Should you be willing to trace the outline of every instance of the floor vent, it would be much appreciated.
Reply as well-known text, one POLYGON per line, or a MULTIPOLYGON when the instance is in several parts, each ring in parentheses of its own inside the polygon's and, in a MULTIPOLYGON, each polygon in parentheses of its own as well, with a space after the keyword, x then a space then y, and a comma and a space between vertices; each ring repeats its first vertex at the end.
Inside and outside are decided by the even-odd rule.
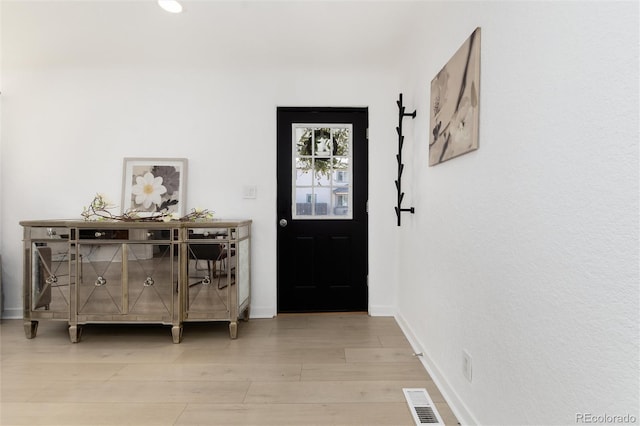
POLYGON ((413 417, 417 425, 431 424, 434 425, 445 425, 425 388, 403 388, 403 391, 413 417))

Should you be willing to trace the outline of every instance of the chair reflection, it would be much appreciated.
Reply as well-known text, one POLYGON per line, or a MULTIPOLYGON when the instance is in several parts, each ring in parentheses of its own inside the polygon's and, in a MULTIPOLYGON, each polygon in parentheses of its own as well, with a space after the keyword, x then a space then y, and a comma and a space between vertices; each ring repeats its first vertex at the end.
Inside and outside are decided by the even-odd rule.
MULTIPOLYGON (((198 265, 199 261, 206 261, 206 274, 198 281, 189 285, 191 286, 199 284, 207 285, 211 284, 213 277, 218 279, 217 285, 218 289, 222 289, 227 285, 226 280, 223 285, 221 279, 223 270, 225 269, 225 261, 228 255, 226 245, 222 243, 211 243, 192 243, 188 245, 189 258, 195 261, 195 269, 198 270, 198 265), (218 269, 218 264, 221 264, 221 270, 218 269)), ((198 239, 211 240, 210 235, 198 234, 190 232, 189 238, 192 240, 198 239)))

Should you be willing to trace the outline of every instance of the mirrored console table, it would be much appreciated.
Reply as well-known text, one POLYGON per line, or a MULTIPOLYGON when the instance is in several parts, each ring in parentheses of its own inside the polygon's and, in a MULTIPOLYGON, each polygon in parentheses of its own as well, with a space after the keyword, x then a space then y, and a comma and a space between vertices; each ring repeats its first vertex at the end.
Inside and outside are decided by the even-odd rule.
POLYGON ((70 338, 73 343, 80 341, 82 325, 93 323, 154 323, 172 325, 173 343, 179 343, 182 338, 183 323, 190 321, 228 321, 231 339, 237 337, 238 318, 248 320, 250 307, 250 220, 217 220, 190 222, 127 222, 55 220, 20 221, 24 229, 24 269, 23 286, 25 334, 27 338, 35 338, 39 320, 68 321, 70 338))

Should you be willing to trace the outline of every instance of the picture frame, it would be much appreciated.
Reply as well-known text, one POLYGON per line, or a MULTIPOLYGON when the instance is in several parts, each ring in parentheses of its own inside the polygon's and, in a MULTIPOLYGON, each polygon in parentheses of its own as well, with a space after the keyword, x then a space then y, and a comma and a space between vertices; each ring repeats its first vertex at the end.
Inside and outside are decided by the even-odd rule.
POLYGON ((430 124, 429 147, 429 166, 433 166, 478 149, 479 131, 480 50, 481 34, 481 28, 477 27, 473 32, 434 78, 431 83, 430 124))
POLYGON ((187 168, 187 158, 141 158, 125 157, 123 163, 122 213, 134 211, 141 217, 147 217, 161 212, 177 214, 181 217, 185 215, 187 168))

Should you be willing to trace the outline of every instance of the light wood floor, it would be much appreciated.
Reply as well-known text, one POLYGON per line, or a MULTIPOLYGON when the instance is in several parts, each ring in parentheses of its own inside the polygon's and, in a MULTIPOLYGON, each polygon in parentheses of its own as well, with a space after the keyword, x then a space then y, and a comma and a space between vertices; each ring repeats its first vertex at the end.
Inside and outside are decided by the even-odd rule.
POLYGON ((376 425, 415 425, 401 390, 406 387, 426 388, 447 425, 457 425, 456 419, 420 362, 413 355, 411 347, 393 318, 368 316, 364 314, 282 315, 272 319, 258 319, 239 323, 238 340, 229 340, 227 323, 185 323, 182 343, 173 345, 169 327, 145 325, 85 325, 80 344, 70 343, 65 322, 40 321, 37 338, 30 340, 25 338, 21 320, 3 320, 1 324, 1 386, 0 425, 376 425))

